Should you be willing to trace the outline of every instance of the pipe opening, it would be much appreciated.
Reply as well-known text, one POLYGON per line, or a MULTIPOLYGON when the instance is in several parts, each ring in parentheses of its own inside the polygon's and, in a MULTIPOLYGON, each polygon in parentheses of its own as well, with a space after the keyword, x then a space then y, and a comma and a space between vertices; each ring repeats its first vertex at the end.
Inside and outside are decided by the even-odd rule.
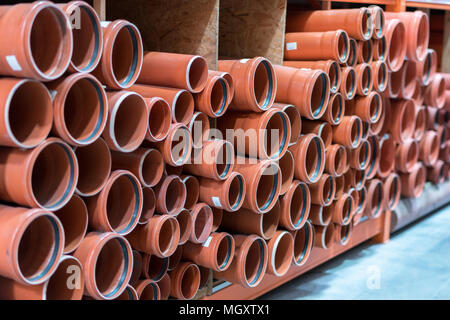
POLYGON ((414 89, 415 89, 417 80, 416 79, 416 64, 408 61, 403 65, 406 70, 402 71, 404 72, 403 78, 404 78, 403 92, 407 93, 409 92, 413 93, 414 89))
POLYGON ((361 169, 365 168, 369 157, 369 151, 370 149, 369 144, 367 140, 366 140, 362 142, 361 148, 359 151, 359 160, 358 158, 359 165, 361 169))
POLYGON ((100 293, 101 294, 106 297, 112 297, 125 285, 125 281, 130 265, 130 259, 127 248, 123 240, 118 238, 113 238, 105 243, 97 257, 95 268, 95 283, 100 293))
POLYGON ((372 44, 371 40, 366 40, 368 41, 363 41, 362 46, 362 56, 363 62, 368 63, 372 60, 372 52, 373 54, 372 44))
POLYGON ((372 26, 371 25, 371 17, 370 12, 366 9, 364 9, 361 19, 361 29, 363 37, 366 40, 370 38, 371 30, 372 26))
POLYGON ((341 32, 339 33, 338 44, 338 57, 341 62, 345 62, 347 58, 348 52, 348 45, 347 47, 348 39, 347 35, 345 32, 341 32))
POLYGON ((375 14, 376 16, 374 20, 379 22, 379 24, 375 23, 374 25, 374 29, 378 38, 382 38, 383 36, 382 37, 385 27, 385 17, 381 10, 375 10, 376 13, 375 14))
POLYGON ((322 225, 329 225, 330 222, 332 218, 332 211, 328 209, 331 207, 321 207, 320 210, 321 219, 322 225))
POLYGON ((262 239, 256 239, 250 246, 245 259, 245 277, 249 285, 253 286, 257 284, 262 276, 262 270, 264 266, 265 261, 264 257, 265 253, 265 247, 262 243, 262 239))
POLYGON ((32 24, 29 41, 30 41, 31 58, 40 72, 46 77, 54 79, 58 77, 65 71, 66 63, 70 61, 72 50, 67 49, 73 46, 70 44, 71 38, 67 27, 65 18, 61 12, 55 8, 49 7, 44 7, 36 15, 32 24))
POLYGON ((279 205, 275 205, 270 211, 261 215, 261 233, 264 239, 268 239, 272 238, 277 229, 279 221, 280 215, 280 207, 279 205))
POLYGON ((370 144, 371 156, 370 154, 371 161, 367 169, 367 171, 366 173, 368 177, 370 177, 377 163, 377 156, 378 152, 377 147, 377 141, 375 137, 374 136, 370 136, 368 141, 370 144))
POLYGON ((275 248, 274 257, 272 257, 273 265, 276 272, 280 275, 285 274, 288 270, 292 262, 293 248, 293 240, 291 235, 287 232, 283 232, 278 239, 278 243, 277 243, 275 248))
POLYGON ((329 248, 333 241, 334 235, 334 230, 333 226, 329 224, 330 225, 328 225, 324 227, 325 229, 323 233, 322 242, 323 249, 324 248, 329 248))
POLYGON ((68 283, 70 283, 70 278, 73 273, 68 272, 71 268, 75 266, 81 269, 81 265, 73 258, 66 258, 59 263, 58 267, 53 275, 49 278, 48 282, 45 287, 45 300, 81 300, 83 293, 83 289, 79 287, 74 287, 69 288, 68 283))
POLYGON ((205 86, 207 81, 208 71, 207 64, 204 58, 199 56, 194 56, 189 63, 187 72, 188 76, 188 86, 190 91, 195 92, 200 92, 205 86))
POLYGON ((423 136, 425 132, 425 125, 426 127, 425 118, 425 109, 421 108, 417 111, 415 119, 415 123, 414 134, 416 139, 420 140, 423 136))
POLYGON ((199 270, 197 266, 193 264, 190 264, 185 270, 181 278, 181 282, 180 284, 181 290, 181 294, 182 294, 184 298, 188 300, 193 298, 197 292, 199 287, 200 281, 200 274, 199 270))
POLYGON ((362 123, 360 119, 359 118, 355 118, 355 121, 352 121, 351 134, 351 143, 353 147, 355 147, 359 144, 361 137, 361 127, 362 123))
POLYGON ((374 196, 371 201, 372 201, 372 207, 371 205, 372 211, 372 216, 375 217, 381 212, 381 205, 383 201, 383 191, 381 182, 378 182, 376 188, 374 195, 374 196), (376 206, 373 206, 374 200, 376 204, 376 206))
POLYGON ((308 249, 310 247, 311 235, 311 231, 312 231, 309 224, 307 223, 304 227, 300 229, 295 233, 293 250, 295 263, 298 265, 302 264, 305 259, 307 255, 308 249))
POLYGON ((380 96, 376 94, 377 95, 373 95, 373 97, 370 101, 369 111, 370 113, 370 121, 372 122, 376 122, 380 117, 380 96))
POLYGON ((193 140, 193 147, 198 149, 202 148, 204 140, 209 140, 210 129, 210 125, 208 116, 204 113, 200 112, 196 112, 192 117, 189 123, 190 134, 193 140))
POLYGON ((398 66, 402 65, 404 58, 404 41, 406 38, 406 31, 403 24, 397 24, 394 28, 391 39, 389 49, 389 53, 387 56, 391 70, 398 70, 398 66))
POLYGON ((135 222, 139 214, 140 206, 140 195, 138 189, 139 187, 133 177, 127 174, 124 174, 119 176, 114 180, 108 193, 106 208, 108 221, 112 229, 119 234, 127 233, 135 224, 135 222))
POLYGON ((350 39, 349 42, 350 46, 349 51, 349 56, 347 61, 347 65, 352 67, 353 66, 355 65, 356 61, 356 46, 357 44, 355 40, 354 39, 350 39))
POLYGON ((50 143, 43 147, 35 160, 32 171, 32 189, 35 200, 44 208, 56 210, 66 203, 72 194, 72 190, 77 179, 76 173, 76 164, 73 158, 73 152, 64 145, 56 142, 57 143, 50 143))
POLYGON ((19 147, 33 147, 37 145, 45 139, 49 133, 52 126, 53 118, 53 107, 47 90, 40 82, 28 80, 21 83, 12 90, 9 104, 5 104, 6 122, 7 130, 11 132, 11 137, 19 147))
POLYGON ((287 119, 286 115, 282 112, 275 112, 272 116, 267 123, 264 132, 264 144, 265 152, 269 158, 278 158, 281 154, 285 148, 288 142, 287 141, 288 130, 287 125, 287 119))
POLYGON ((349 237, 350 233, 351 226, 349 224, 347 225, 341 225, 340 228, 340 234, 341 244, 345 244, 347 241, 349 237))
POLYGON ((115 111, 115 115, 111 115, 111 118, 115 120, 111 123, 113 132, 111 136, 116 143, 118 148, 125 152, 129 152, 135 150, 141 143, 147 130, 148 124, 147 110, 145 102, 142 97, 136 94, 130 94, 125 97, 115 111))
POLYGON ((149 149, 147 153, 144 154, 141 160, 142 164, 140 172, 140 177, 146 186, 153 186, 157 184, 160 180, 162 176, 164 169, 164 165, 163 158, 161 154, 158 150, 154 149, 149 149))
POLYGON ((349 221, 351 217, 352 209, 352 199, 349 195, 343 205, 341 215, 342 213, 342 220, 343 224, 348 224, 349 221))
POLYGON ((163 222, 160 229, 158 239, 158 245, 159 249, 162 253, 166 253, 169 252, 173 245, 173 235, 175 234, 175 230, 176 228, 174 224, 176 223, 174 219, 167 219, 163 221, 163 222))
MULTIPOLYGON (((183 181, 185 185, 186 191, 186 199, 184 205, 185 208, 191 210, 196 203, 197 203, 199 196, 199 183, 198 181, 195 177, 191 176, 187 176, 183 181)), ((167 210, 170 212, 175 211, 175 209, 178 209, 181 204, 179 204, 174 206, 171 210, 167 210)))
POLYGON ((144 287, 139 297, 140 300, 157 300, 158 296, 158 288, 156 283, 150 282, 144 287))
POLYGON ((345 171, 347 159, 347 155, 346 151, 344 147, 339 147, 336 152, 335 154, 334 161, 334 168, 336 172, 336 174, 340 175, 345 171))
POLYGON ((335 92, 338 90, 339 76, 340 73, 338 68, 339 68, 338 62, 334 61, 331 63, 331 66, 328 71, 328 75, 330 80, 330 87, 331 85, 330 91, 335 92))
POLYGON ((111 156, 109 148, 103 140, 100 138, 91 144, 86 146, 76 148, 75 153, 78 161, 79 171, 79 176, 77 184, 77 189, 80 194, 84 196, 90 196, 96 194, 105 184, 109 176, 111 169, 111 156))
POLYGON ((219 270, 223 269, 227 266, 230 261, 231 254, 232 250, 232 243, 231 236, 227 235, 223 238, 222 238, 219 244, 217 251, 216 260, 217 266, 219 266, 219 270))
POLYGON ((260 107, 260 109, 265 110, 270 107, 270 103, 272 99, 272 95, 274 94, 274 82, 273 78, 274 78, 273 72, 268 62, 263 60, 258 65, 255 70, 254 77, 254 92, 255 98, 257 102, 260 107))
POLYGON ((220 78, 214 83, 214 84, 211 90, 210 102, 212 109, 213 113, 217 116, 219 116, 223 114, 224 113, 227 102, 228 97, 227 96, 227 88, 224 79, 220 78))
POLYGON ((194 108, 194 101, 192 96, 189 92, 185 90, 181 90, 177 95, 173 101, 172 108, 173 108, 172 113, 175 122, 182 123, 187 123, 192 116, 194 108))
POLYGON ((357 212, 361 212, 365 206, 366 198, 366 188, 362 188, 358 191, 359 199, 357 206, 357 212))
POLYGON ((161 258, 155 255, 149 255, 149 259, 147 265, 147 272, 149 279, 153 280, 154 281, 159 281, 164 275, 167 271, 168 270, 169 258, 165 257, 161 258))
POLYGON ((323 193, 322 196, 324 201, 324 205, 328 205, 334 198, 334 192, 335 194, 334 185, 334 181, 332 176, 329 176, 325 181, 323 189, 323 193))
POLYGON ((338 94, 340 95, 335 95, 333 101, 332 99, 331 110, 332 120, 333 124, 339 124, 341 120, 343 113, 343 100, 342 95, 338 94))
POLYGON ((301 116, 298 110, 295 106, 291 105, 289 105, 284 108, 284 112, 287 116, 290 123, 291 131, 291 135, 289 143, 293 144, 297 142, 301 134, 301 116))
POLYGON ((256 194, 256 199, 257 205, 260 210, 265 210, 270 207, 277 198, 278 194, 277 192, 279 183, 279 169, 270 164, 270 165, 266 167, 262 173, 258 182, 256 194))
POLYGON ((140 36, 136 30, 129 25, 121 28, 115 37, 111 57, 112 70, 115 78, 122 86, 127 86, 135 76, 138 71, 139 49, 138 40, 140 36))
POLYGON ((94 140, 100 135, 104 128, 104 125, 107 113, 105 100, 101 90, 93 80, 86 78, 81 78, 73 84, 67 93, 64 103, 64 123, 70 136, 75 140, 80 142, 86 144, 94 140))
POLYGON ((201 240, 206 240, 211 231, 208 227, 208 221, 213 219, 212 218, 212 211, 209 206, 204 205, 206 206, 201 207, 193 222, 194 224, 194 231, 196 239, 201 240))
POLYGON ((139 222, 142 223, 146 223, 153 215, 155 211, 156 205, 156 197, 154 192, 153 189, 149 188, 142 188, 143 198, 143 207, 139 222))
POLYGON ((188 210, 181 210, 179 214, 176 217, 177 220, 180 228, 180 242, 185 242, 189 237, 192 227, 192 219, 188 210))
POLYGON ((174 178, 169 181, 166 192, 165 197, 165 206, 168 212, 173 212, 177 211, 182 208, 185 202, 185 197, 187 189, 184 183, 178 178, 174 178))
POLYGON ((290 205, 290 216, 292 224, 297 229, 303 221, 307 210, 307 194, 306 187, 302 184, 298 184, 293 193, 290 205))
POLYGON ((425 52, 428 48, 429 40, 429 28, 428 19, 426 15, 427 14, 421 14, 419 24, 417 30, 417 46, 416 53, 417 57, 423 57, 425 52))
POLYGON ((174 163, 180 165, 184 163, 189 153, 191 145, 191 138, 189 130, 184 126, 176 129, 172 137, 171 144, 171 156, 174 163))
POLYGON ((331 125, 329 123, 325 122, 323 122, 318 131, 318 136, 323 140, 324 146, 327 146, 331 145, 332 141, 332 134, 333 134, 331 125))
POLYGON ((391 185, 390 183, 389 196, 389 208, 391 208, 395 205, 396 199, 400 196, 399 191, 399 179, 396 175, 393 179, 391 185))
POLYGON ((395 145, 391 139, 387 140, 384 140, 382 144, 381 142, 380 149, 380 153, 381 155, 379 164, 380 172, 383 173, 387 173, 392 169, 395 159, 395 145))
POLYGON ((221 179, 223 179, 229 175, 232 161, 233 161, 234 152, 233 147, 230 143, 224 142, 220 148, 216 155, 216 167, 217 173, 221 179))
POLYGON ((170 108, 166 101, 161 99, 157 99, 153 104, 149 110, 148 125, 148 130, 152 137, 153 137, 157 140, 161 140, 166 137, 170 127, 172 115, 171 114, 170 108))
POLYGON ((414 104, 411 100, 407 100, 404 110, 402 114, 401 121, 401 132, 400 132, 402 140, 408 140, 413 135, 413 131, 415 126, 415 115, 414 104))
POLYGON ((80 5, 79 7, 79 28, 72 28, 73 40, 74 45, 73 46, 72 63, 75 68, 83 72, 89 72, 94 68, 99 58, 99 54, 101 53, 101 46, 102 40, 100 27, 94 14, 88 6, 80 5))
POLYGON ((382 63, 379 68, 378 71, 378 87, 380 91, 382 91, 386 88, 387 82, 387 75, 386 64, 382 63))
POLYGON ((418 144, 414 142, 414 143, 409 144, 409 148, 407 148, 406 162, 406 166, 408 170, 409 170, 413 168, 418 159, 418 144))
POLYGON ((423 76, 423 82, 427 84, 430 77, 432 65, 431 56, 431 52, 427 52, 427 54, 425 60, 423 64, 423 68, 422 72, 423 76))
POLYGON ((361 80, 361 84, 362 92, 366 95, 369 91, 371 84, 371 70, 369 66, 367 64, 366 67, 364 67, 361 80))
POLYGON ((355 177, 356 189, 362 188, 363 184, 364 186, 365 178, 365 171, 363 170, 355 170, 355 177))
POLYGON ((29 223, 22 235, 18 246, 17 257, 17 262, 21 273, 28 283, 34 284, 44 277, 47 277, 49 272, 58 262, 59 256, 58 257, 61 239, 61 235, 58 227, 52 216, 43 215, 39 216, 29 223))
POLYGON ((82 199, 78 196, 74 195, 68 203, 62 208, 55 212, 55 213, 60 220, 63 226, 65 238, 65 243, 64 252, 67 253, 71 252, 77 248, 83 239, 85 235, 87 229, 88 223, 88 214, 86 206, 82 199))
POLYGON ((242 201, 243 190, 244 188, 244 184, 242 176, 238 175, 235 175, 232 179, 232 180, 229 187, 228 194, 228 199, 229 205, 233 211, 234 210, 237 209, 240 205, 242 201))
POLYGON ((384 36, 377 40, 378 42, 378 47, 377 45, 378 53, 378 60, 384 60, 386 55, 386 49, 387 45, 386 44, 386 40, 385 36, 384 36))
POLYGON ((326 77, 325 73, 321 73, 319 77, 315 80, 313 88, 311 92, 311 96, 310 100, 311 110, 314 118, 319 118, 323 113, 327 93, 329 95, 329 84, 326 77))
POLYGON ((356 74, 354 70, 355 69, 353 69, 349 71, 346 77, 345 82, 347 95, 347 99, 351 99, 353 97, 355 89, 355 86, 356 74))

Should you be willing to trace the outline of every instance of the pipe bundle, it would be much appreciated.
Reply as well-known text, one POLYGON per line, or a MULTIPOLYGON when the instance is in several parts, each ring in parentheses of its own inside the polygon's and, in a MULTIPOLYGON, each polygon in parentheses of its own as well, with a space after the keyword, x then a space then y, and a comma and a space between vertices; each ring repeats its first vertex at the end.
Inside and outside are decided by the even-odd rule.
POLYGON ((126 19, 100 23, 95 11, 82 0, 59 5, 46 1, 0 8, 0 105, 3 109, 0 130, 0 229, 6 236, 0 246, 0 298, 5 299, 169 299, 193 299, 210 276, 251 288, 260 284, 266 273, 278 277, 306 263, 312 250, 350 243, 352 230, 364 217, 375 218, 397 206, 400 196, 419 197, 426 179, 438 183, 448 178, 450 148, 448 118, 450 107, 450 76, 436 73, 436 53, 428 48, 428 19, 420 13, 385 14, 379 7, 288 14, 284 66, 274 65, 264 57, 218 61, 218 71, 210 70, 202 56, 157 52, 144 52, 139 29, 126 19), (75 11, 80 12, 80 28, 71 28, 69 17, 75 11), (16 26, 25 25, 18 38, 16 26))

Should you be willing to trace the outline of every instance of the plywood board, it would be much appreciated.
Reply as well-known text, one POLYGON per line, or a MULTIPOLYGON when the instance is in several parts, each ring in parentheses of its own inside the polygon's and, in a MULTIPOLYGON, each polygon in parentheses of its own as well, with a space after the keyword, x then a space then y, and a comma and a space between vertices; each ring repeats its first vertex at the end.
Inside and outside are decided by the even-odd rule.
POLYGON ((220 4, 219 27, 219 56, 237 58, 260 56, 267 57, 273 64, 282 64, 283 58, 284 35, 286 15, 286 0, 221 0, 220 4))
POLYGON ((110 0, 106 2, 106 16, 107 20, 121 19, 126 19, 137 25, 142 35, 144 45, 146 50, 180 53, 195 54, 201 55, 207 59, 209 69, 217 69, 218 42, 218 20, 219 0, 110 0))

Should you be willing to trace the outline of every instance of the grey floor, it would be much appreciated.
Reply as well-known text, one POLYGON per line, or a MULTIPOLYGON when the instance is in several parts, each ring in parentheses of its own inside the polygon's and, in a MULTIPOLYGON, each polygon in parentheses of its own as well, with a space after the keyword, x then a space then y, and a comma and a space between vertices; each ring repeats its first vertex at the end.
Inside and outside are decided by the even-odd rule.
POLYGON ((450 299, 450 205, 449 205, 408 226, 392 235, 389 244, 363 244, 320 266, 261 297, 263 299, 412 299, 450 299))

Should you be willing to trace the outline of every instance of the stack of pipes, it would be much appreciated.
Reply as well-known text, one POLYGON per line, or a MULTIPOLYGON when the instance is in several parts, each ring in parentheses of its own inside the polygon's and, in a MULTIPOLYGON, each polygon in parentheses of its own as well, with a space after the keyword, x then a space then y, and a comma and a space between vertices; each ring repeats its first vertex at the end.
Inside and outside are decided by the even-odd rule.
POLYGON ((266 273, 282 277, 291 268, 305 264, 314 245, 327 250, 331 245, 348 244, 352 229, 363 217, 376 218, 397 205, 400 195, 419 196, 426 178, 438 183, 448 177, 449 155, 447 112, 443 110, 445 99, 445 75, 436 74, 435 52, 427 49, 428 20, 416 13, 386 15, 378 8, 290 13, 287 24, 285 66, 274 65, 264 57, 218 61, 218 71, 209 70, 202 56, 144 51, 139 30, 129 21, 100 22, 94 10, 82 0, 59 5, 46 1, 0 7, 0 104, 4 111, 0 120, 0 230, 4 236, 0 242, 0 299, 161 299, 193 299, 213 274, 214 278, 253 288, 259 284, 266 273), (416 32, 410 55, 405 59, 407 32, 416 32), (314 24, 314 16, 324 23, 314 24))

